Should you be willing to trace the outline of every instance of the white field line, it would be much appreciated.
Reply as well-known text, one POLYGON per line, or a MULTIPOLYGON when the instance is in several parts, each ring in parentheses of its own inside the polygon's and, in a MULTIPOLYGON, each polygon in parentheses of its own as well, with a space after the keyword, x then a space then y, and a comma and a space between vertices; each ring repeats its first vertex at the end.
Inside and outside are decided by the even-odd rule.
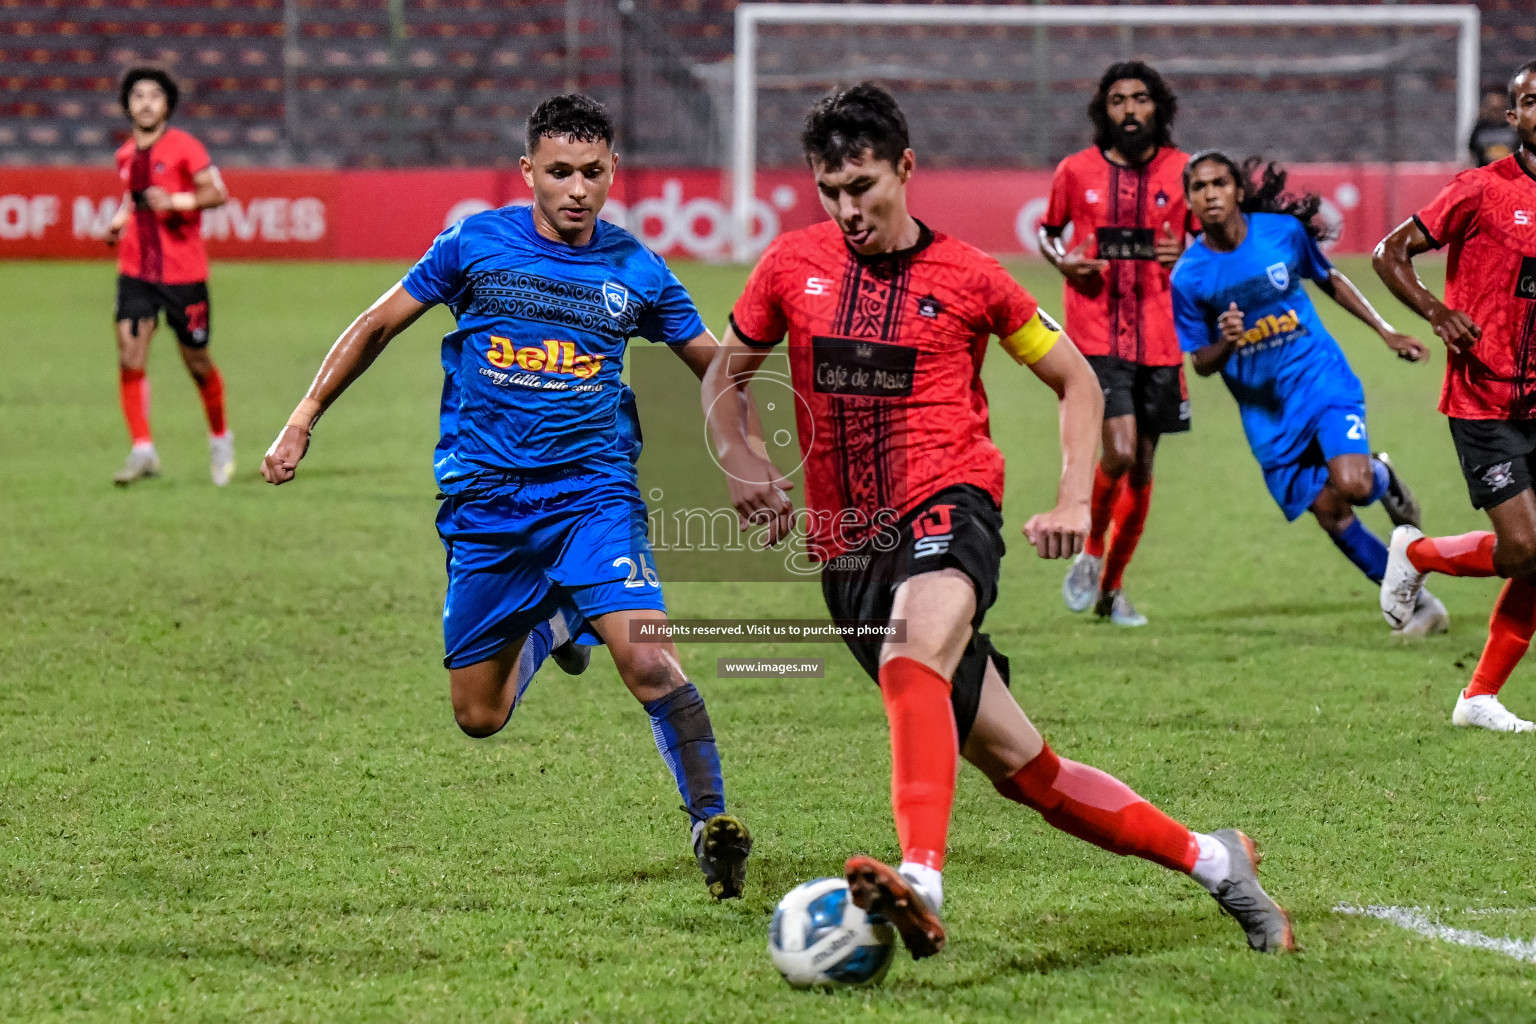
POLYGON ((1536 963, 1536 940, 1530 941, 1506 937, 1496 938, 1474 930, 1452 928, 1430 918, 1422 908, 1389 906, 1358 906, 1341 903, 1333 908, 1336 913, 1381 919, 1402 928, 1436 939, 1473 948, 1485 949, 1503 954, 1523 962, 1536 963))

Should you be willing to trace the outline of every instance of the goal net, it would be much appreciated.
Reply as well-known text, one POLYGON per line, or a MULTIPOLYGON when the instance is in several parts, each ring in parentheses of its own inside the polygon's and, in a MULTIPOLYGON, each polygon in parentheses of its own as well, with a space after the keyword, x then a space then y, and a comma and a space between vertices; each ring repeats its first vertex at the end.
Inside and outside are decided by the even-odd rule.
MULTIPOLYGON (((800 165, 798 136, 807 106, 834 86, 875 78, 898 94, 925 166, 980 168, 1048 167, 1089 142, 1085 105, 1103 68, 1118 59, 1146 59, 1171 81, 1179 96, 1178 141, 1187 150, 1218 145, 1239 154, 1260 153, 1286 162, 1443 161, 1460 158, 1477 106, 1479 14, 1476 7, 1444 5, 1251 5, 1180 7, 1003 5, 746 4, 736 9, 732 167, 735 223, 745 224, 756 169, 800 165)), ((737 245, 737 259, 751 255, 747 246, 737 245)))

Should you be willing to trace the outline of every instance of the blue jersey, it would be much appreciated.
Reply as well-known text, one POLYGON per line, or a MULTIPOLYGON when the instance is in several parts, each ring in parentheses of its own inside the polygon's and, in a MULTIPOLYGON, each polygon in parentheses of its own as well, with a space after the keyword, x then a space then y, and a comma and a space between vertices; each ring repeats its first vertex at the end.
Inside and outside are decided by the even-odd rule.
POLYGON ((599 220, 589 243, 579 249, 537 235, 529 207, 510 207, 472 215, 444 231, 401 283, 418 302, 447 304, 458 326, 443 338, 441 360, 445 376, 441 407, 441 432, 433 463, 439 487, 447 494, 460 493, 479 477, 583 463, 628 467, 635 441, 631 406, 620 378, 627 340, 636 336, 671 345, 683 344, 706 330, 691 299, 664 261, 619 227, 599 220))
POLYGON ((1253 453, 1265 467, 1297 460, 1312 440, 1319 417, 1329 407, 1363 405, 1363 390, 1337 343, 1326 330, 1301 283, 1304 278, 1320 283, 1328 282, 1332 266, 1297 218, 1283 214, 1254 213, 1246 216, 1248 234, 1234 252, 1215 252, 1198 238, 1181 257, 1172 274, 1174 318, 1181 348, 1191 353, 1219 340, 1217 319, 1234 301, 1243 313, 1246 332, 1220 372, 1239 406, 1245 432, 1253 453))

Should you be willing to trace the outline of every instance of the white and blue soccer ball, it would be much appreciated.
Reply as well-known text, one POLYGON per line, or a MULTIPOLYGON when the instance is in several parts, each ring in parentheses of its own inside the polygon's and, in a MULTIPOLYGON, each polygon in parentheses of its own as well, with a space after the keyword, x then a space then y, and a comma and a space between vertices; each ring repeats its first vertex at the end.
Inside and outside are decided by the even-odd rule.
POLYGON ((768 949, 774 964, 790 985, 799 988, 819 986, 853 986, 878 983, 884 976, 895 954, 895 931, 881 920, 872 921, 850 898, 848 885, 843 878, 819 878, 799 885, 781 899, 770 921, 768 949))

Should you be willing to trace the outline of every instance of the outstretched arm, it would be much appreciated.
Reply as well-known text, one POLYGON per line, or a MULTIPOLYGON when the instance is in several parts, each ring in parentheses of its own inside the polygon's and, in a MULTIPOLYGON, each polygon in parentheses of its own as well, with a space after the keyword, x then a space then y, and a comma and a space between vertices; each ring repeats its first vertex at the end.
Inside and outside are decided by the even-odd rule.
POLYGON ((749 383, 766 358, 767 350, 746 346, 729 327, 723 341, 715 350, 701 381, 701 401, 719 465, 726 474, 730 496, 743 530, 753 523, 768 523, 767 544, 772 547, 791 533, 793 506, 785 492, 795 484, 778 471, 765 452, 757 410, 749 389, 749 383))
POLYGON ((1042 558, 1068 558, 1080 552, 1090 527, 1090 501, 1094 460, 1103 418, 1103 392, 1094 371, 1064 333, 1045 354, 1028 364, 1035 375, 1057 394, 1059 402, 1059 424, 1062 465, 1056 505, 1051 511, 1032 516, 1022 529, 1026 537, 1042 558))
POLYGON ((1342 307, 1375 331, 1398 357, 1409 362, 1419 362, 1429 359, 1429 350, 1424 344, 1411 336, 1396 331, 1372 306, 1351 280, 1336 268, 1332 268, 1327 282, 1318 284, 1320 288, 1342 307))
POLYGON ((393 338, 414 323, 430 306, 413 297, 398 283, 352 322, 332 346, 307 392, 266 454, 261 467, 262 476, 270 483, 281 484, 293 478, 297 465, 307 452, 314 424, 347 387, 367 369, 393 338))
POLYGON ((1480 338, 1481 328, 1465 313, 1451 309, 1423 285, 1412 263, 1413 257, 1436 247, 1415 219, 1410 218, 1395 229, 1378 244, 1373 254, 1373 268, 1394 296, 1430 323, 1434 332, 1452 352, 1460 353, 1468 349, 1480 338))

